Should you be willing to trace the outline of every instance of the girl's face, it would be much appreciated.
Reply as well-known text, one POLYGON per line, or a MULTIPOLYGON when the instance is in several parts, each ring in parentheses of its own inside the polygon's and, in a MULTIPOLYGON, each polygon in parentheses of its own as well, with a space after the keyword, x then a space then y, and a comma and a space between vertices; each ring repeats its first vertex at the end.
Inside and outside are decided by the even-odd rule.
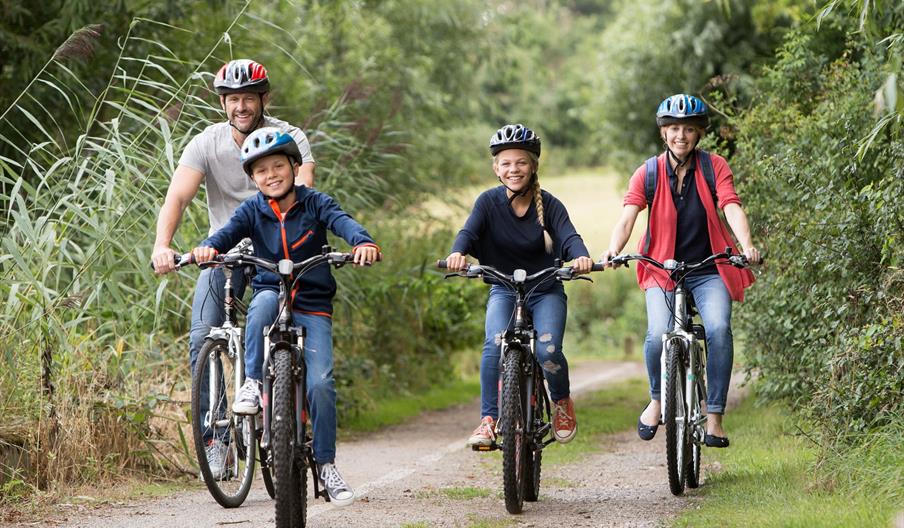
POLYGON ((281 196, 287 193, 294 185, 294 180, 295 174, 294 165, 286 155, 280 153, 264 157, 254 162, 252 166, 252 177, 259 190, 266 196, 281 196))
POLYGON ((682 159, 689 155, 698 142, 702 134, 699 128, 693 125, 681 124, 677 123, 661 127, 661 135, 671 151, 677 156, 682 159))
POLYGON ((497 177, 501 179, 508 188, 515 192, 521 192, 530 182, 531 175, 535 168, 529 152, 524 150, 516 149, 508 149, 498 153, 494 158, 493 169, 497 177))

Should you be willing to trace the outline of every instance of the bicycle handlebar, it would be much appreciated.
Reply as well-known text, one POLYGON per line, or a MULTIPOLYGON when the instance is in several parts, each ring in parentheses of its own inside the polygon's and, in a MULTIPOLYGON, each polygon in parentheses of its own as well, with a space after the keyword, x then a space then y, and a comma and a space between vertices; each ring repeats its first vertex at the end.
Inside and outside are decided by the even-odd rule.
POLYGON ((690 271, 709 264, 721 259, 726 260, 733 266, 740 268, 748 267, 750 263, 745 255, 739 254, 732 255, 729 249, 725 252, 714 254, 697 263, 691 263, 681 262, 670 259, 664 262, 660 262, 650 257, 639 254, 628 254, 616 256, 609 261, 613 267, 628 266, 628 262, 632 260, 642 261, 660 269, 673 273, 681 271, 690 271))
MULTIPOLYGON (((506 274, 490 266, 486 266, 477 264, 469 264, 466 268, 460 271, 448 274, 447 277, 454 276, 461 276, 467 278, 480 278, 487 274, 505 282, 512 284, 522 284, 531 282, 535 280, 549 276, 555 275, 558 280, 567 280, 582 279, 587 278, 575 274, 573 266, 558 267, 556 266, 544 269, 528 276, 526 274, 522 280, 516 280, 513 274, 506 274)), ((439 260, 435 263, 438 269, 449 269, 446 260, 439 260)), ((590 271, 603 271, 604 267, 602 263, 594 263, 590 271)))

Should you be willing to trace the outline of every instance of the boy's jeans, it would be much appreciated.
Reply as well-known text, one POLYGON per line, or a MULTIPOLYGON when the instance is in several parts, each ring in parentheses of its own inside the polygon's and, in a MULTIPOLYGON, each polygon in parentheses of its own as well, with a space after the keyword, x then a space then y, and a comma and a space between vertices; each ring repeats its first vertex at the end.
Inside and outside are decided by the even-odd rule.
MULTIPOLYGON (((320 464, 333 463, 335 458, 337 418, 336 413, 336 394, 333 373, 332 334, 332 322, 331 317, 293 312, 294 324, 306 328, 304 350, 307 394, 313 431, 313 445, 315 461, 320 464)), ((255 291, 249 308, 246 327, 245 373, 247 377, 261 380, 264 352, 264 329, 274 323, 279 312, 278 292, 263 289, 255 291)))

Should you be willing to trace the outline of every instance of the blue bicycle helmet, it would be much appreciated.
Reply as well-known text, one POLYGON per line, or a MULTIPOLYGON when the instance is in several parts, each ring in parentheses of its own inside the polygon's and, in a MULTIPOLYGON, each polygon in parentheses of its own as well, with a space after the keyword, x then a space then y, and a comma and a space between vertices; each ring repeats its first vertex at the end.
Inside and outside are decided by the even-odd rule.
POLYGON ((270 155, 282 153, 300 164, 302 159, 298 146, 293 136, 275 127, 265 127, 253 131, 245 140, 241 148, 241 160, 243 169, 248 176, 252 176, 252 164, 259 159, 270 155))
POLYGON ((677 94, 669 97, 661 102, 656 113, 656 118, 657 126, 661 127, 677 123, 682 123, 696 125, 706 129, 709 123, 706 104, 701 100, 696 97, 685 94, 677 94))
POLYGON ((502 126, 490 139, 489 147, 493 157, 503 150, 512 149, 521 149, 532 153, 539 157, 541 150, 541 142, 539 137, 530 129, 520 124, 502 126))

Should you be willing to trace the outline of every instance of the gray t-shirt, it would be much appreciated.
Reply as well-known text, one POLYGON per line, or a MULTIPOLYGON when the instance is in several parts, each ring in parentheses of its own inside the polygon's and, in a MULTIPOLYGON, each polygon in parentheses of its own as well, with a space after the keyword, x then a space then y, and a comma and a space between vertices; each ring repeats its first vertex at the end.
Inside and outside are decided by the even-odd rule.
MULTIPOLYGON (((240 148, 232 137, 232 127, 227 121, 208 126, 191 140, 180 157, 179 164, 203 172, 205 184, 211 235, 226 224, 240 203, 257 192, 255 184, 243 171, 240 156, 240 148)), ((300 129, 280 120, 265 115, 265 126, 276 127, 287 131, 295 138, 302 156, 303 163, 314 162, 308 139, 300 129)))

